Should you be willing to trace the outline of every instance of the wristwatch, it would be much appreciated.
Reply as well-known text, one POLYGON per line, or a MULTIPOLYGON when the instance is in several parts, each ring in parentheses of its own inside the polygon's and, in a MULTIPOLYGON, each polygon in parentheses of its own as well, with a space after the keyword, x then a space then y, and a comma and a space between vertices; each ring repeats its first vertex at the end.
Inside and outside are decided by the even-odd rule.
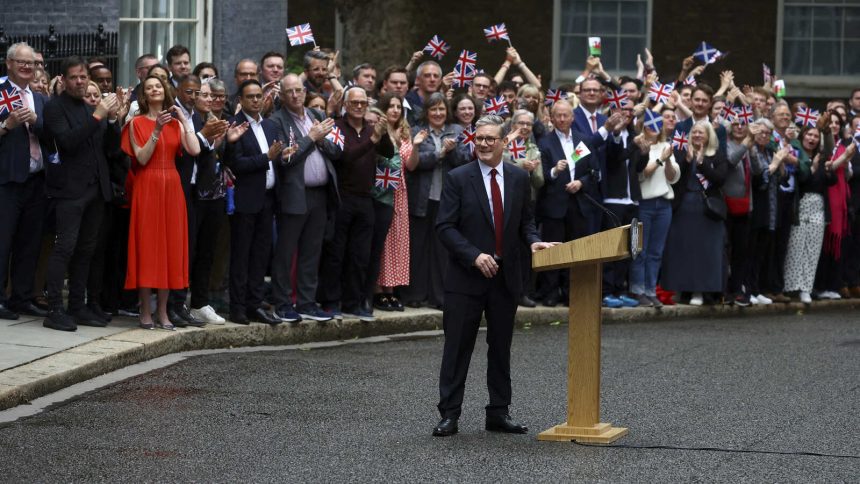
POLYGON ((664 161, 662 159, 658 158, 656 161, 656 163, 658 166, 662 166, 664 165, 664 161))

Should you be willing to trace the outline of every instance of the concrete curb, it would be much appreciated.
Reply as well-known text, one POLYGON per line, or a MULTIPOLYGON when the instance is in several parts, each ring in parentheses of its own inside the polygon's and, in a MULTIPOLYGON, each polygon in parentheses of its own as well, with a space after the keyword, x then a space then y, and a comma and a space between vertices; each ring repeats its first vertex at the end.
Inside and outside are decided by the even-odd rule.
MULTIPOLYGON (((442 327, 442 312, 434 310, 410 310, 403 313, 386 314, 373 323, 362 323, 356 320, 333 321, 323 324, 280 325, 276 327, 254 323, 249 326, 230 324, 199 329, 193 328, 171 332, 132 329, 88 342, 73 348, 0 372, 0 410, 8 409, 75 384, 118 369, 168 354, 193 350, 269 345, 291 345, 311 342, 332 341, 437 329, 442 327)), ((799 303, 752 306, 745 308, 727 305, 697 307, 684 305, 668 306, 661 309, 603 309, 603 323, 652 322, 678 319, 701 318, 724 318, 736 316, 798 315, 810 312, 857 310, 860 300, 818 301, 808 306, 799 303)), ((520 308, 517 314, 517 324, 521 327, 567 322, 567 307, 533 308, 520 308)))

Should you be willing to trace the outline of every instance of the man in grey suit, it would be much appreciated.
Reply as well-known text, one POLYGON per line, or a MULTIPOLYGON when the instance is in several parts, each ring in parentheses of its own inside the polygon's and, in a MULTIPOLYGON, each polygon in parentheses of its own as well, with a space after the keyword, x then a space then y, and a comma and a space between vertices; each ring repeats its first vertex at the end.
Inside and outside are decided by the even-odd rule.
POLYGON ((329 321, 334 315, 322 310, 315 302, 320 257, 328 214, 338 206, 338 194, 335 170, 330 159, 336 148, 325 138, 334 125, 333 119, 325 119, 322 112, 304 107, 306 89, 296 74, 287 74, 281 82, 282 107, 269 118, 278 126, 280 138, 289 144, 295 143, 297 151, 286 160, 281 160, 278 167, 277 219, 278 239, 272 266, 272 298, 274 316, 285 322, 298 323, 303 318, 318 321, 329 321), (292 292, 291 277, 293 258, 297 251, 297 305, 293 305, 290 298, 292 292))

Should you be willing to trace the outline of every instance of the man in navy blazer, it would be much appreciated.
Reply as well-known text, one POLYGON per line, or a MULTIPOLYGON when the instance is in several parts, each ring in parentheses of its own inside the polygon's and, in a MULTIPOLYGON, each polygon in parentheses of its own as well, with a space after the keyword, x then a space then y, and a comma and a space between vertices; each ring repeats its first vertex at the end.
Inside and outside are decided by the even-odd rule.
POLYGON ((0 92, 16 92, 25 100, 20 108, 0 114, 0 319, 18 319, 18 313, 43 317, 48 313, 32 304, 32 292, 46 204, 44 167, 50 151, 40 144, 39 138, 43 135, 43 108, 46 101, 42 95, 30 90, 29 83, 34 77, 35 52, 25 43, 16 43, 8 49, 6 60, 8 79, 0 84, 0 92), (6 299, 6 288, 11 267, 11 298, 6 299))
MULTIPOLYGON (((702 120, 710 120, 711 109, 713 102, 714 91, 711 87, 705 84, 699 84, 692 89, 690 101, 690 107, 692 112, 692 116, 676 124, 676 131, 680 133, 689 134, 695 122, 702 120)), ((718 124, 715 129, 719 143, 719 148, 724 154, 727 149, 727 132, 725 126, 718 124)))
POLYGON ((278 129, 275 123, 261 115, 264 97, 261 84, 255 79, 243 81, 238 90, 238 96, 242 109, 231 121, 237 125, 247 125, 247 130, 234 142, 228 143, 226 161, 236 178, 234 182, 235 211, 230 217, 231 248, 229 281, 230 309, 230 320, 239 324, 248 324, 251 320, 273 325, 279 324, 280 320, 267 313, 262 306, 264 291, 264 279, 271 252, 276 180, 274 163, 285 155, 283 142, 278 139, 278 129))
POLYGON ((524 434, 528 428, 514 422, 508 413, 511 400, 510 365, 510 350, 515 315, 522 286, 521 259, 528 256, 520 251, 525 243, 535 252, 555 244, 542 242, 538 237, 530 207, 530 186, 527 172, 511 164, 503 163, 502 119, 496 116, 485 116, 476 123, 476 153, 478 160, 451 170, 446 177, 442 192, 436 227, 439 237, 449 254, 449 267, 444 284, 443 323, 445 342, 440 374, 440 400, 438 406, 442 419, 433 431, 433 436, 448 436, 457 433, 468 367, 482 316, 487 320, 488 363, 487 378, 490 400, 486 408, 485 429, 492 431, 524 434))

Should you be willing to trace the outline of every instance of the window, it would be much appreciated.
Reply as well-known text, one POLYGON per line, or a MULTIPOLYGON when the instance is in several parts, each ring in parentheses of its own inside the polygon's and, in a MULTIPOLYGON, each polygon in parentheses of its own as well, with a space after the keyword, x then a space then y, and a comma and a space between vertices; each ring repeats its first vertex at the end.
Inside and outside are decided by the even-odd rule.
POLYGON ((133 85, 137 83, 134 62, 143 53, 152 53, 162 60, 169 47, 178 44, 186 46, 190 51, 192 65, 210 58, 210 49, 206 39, 211 39, 211 32, 207 31, 211 25, 208 17, 211 13, 211 0, 121 0, 120 9, 119 58, 122 62, 119 71, 119 85, 133 85))
POLYGON ((783 0, 781 34, 781 73, 785 76, 853 76, 860 75, 860 0, 783 0))
POLYGON ((554 78, 559 79, 575 79, 581 72, 588 54, 588 45, 587 38, 591 36, 601 37, 602 49, 601 57, 604 68, 614 74, 622 72, 635 72, 636 53, 642 53, 650 39, 651 0, 555 0, 554 29, 554 78))

